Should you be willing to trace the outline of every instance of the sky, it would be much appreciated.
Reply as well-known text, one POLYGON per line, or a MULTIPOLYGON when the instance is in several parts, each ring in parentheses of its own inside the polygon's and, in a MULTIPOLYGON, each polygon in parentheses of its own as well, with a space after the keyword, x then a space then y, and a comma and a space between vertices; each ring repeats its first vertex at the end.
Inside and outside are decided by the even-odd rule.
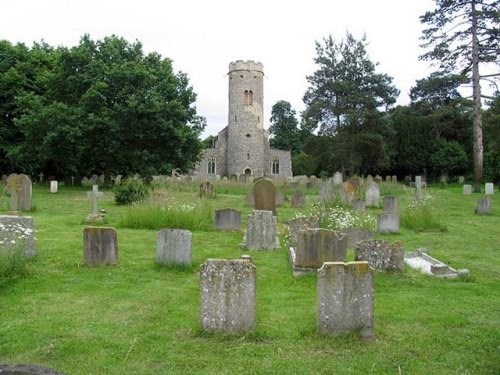
POLYGON ((229 62, 237 60, 256 60, 264 64, 264 115, 266 120, 264 126, 268 127, 272 105, 280 100, 289 101, 298 114, 305 109, 302 99, 308 87, 306 76, 317 70, 313 60, 316 54, 315 43, 331 35, 336 41, 344 38, 348 30, 357 40, 366 34, 369 58, 378 64, 376 71, 393 77, 393 83, 401 92, 397 104, 409 104, 409 91, 417 79, 425 78, 434 70, 427 61, 419 61, 418 56, 424 52, 419 39, 423 28, 418 17, 435 8, 433 0, 311 0, 304 1, 260 0, 245 1, 235 0, 180 0, 176 1, 154 0, 88 0, 82 1, 60 0, 0 0, 0 37, 13 43, 22 42, 29 46, 42 39, 50 45, 71 47, 78 44, 82 35, 89 34, 94 41, 114 34, 132 42, 141 41, 145 53, 156 52, 173 60, 174 70, 186 73, 197 96, 196 106, 199 114, 208 120, 203 136, 214 135, 227 125, 228 89, 227 73, 229 62))

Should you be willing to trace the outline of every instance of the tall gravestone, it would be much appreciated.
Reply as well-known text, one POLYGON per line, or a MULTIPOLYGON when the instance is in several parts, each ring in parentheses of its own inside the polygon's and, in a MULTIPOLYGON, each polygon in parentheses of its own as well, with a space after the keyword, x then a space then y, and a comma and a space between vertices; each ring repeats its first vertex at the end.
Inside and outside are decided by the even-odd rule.
POLYGON ((85 227, 83 233, 83 241, 84 245, 83 247, 84 263, 87 265, 115 265, 118 261, 118 249, 117 234, 115 229, 108 227, 85 227))
POLYGON ((54 180, 51 180, 50 183, 50 193, 57 193, 58 191, 58 181, 54 180))
POLYGON ((400 242, 391 243, 383 240, 367 240, 359 242, 355 245, 355 261, 367 261, 370 267, 374 269, 390 271, 396 271, 403 272, 404 268, 404 251, 403 244, 400 242))
POLYGON ((295 208, 300 208, 304 207, 306 203, 306 199, 305 194, 301 191, 297 190, 293 192, 292 199, 292 207, 295 208))
POLYGON ((26 211, 31 211, 32 205, 32 182, 30 178, 26 175, 24 174, 20 174, 21 187, 20 196, 20 204, 21 210, 26 211))
POLYGON ((227 208, 225 209, 220 209, 215 211, 215 225, 217 230, 221 230, 238 231, 241 229, 241 212, 233 209, 227 208))
POLYGON ((241 246, 241 247, 253 250, 273 250, 279 248, 279 239, 277 229, 277 218, 273 215, 271 211, 258 210, 254 210, 252 214, 248 216, 247 223, 248 227, 244 237, 244 241, 241 246))
POLYGON ((10 174, 6 181, 6 190, 10 195, 10 214, 15 215, 19 215, 21 208, 21 177, 17 174, 10 174))
POLYGON ((171 229, 163 228, 157 234, 157 250, 156 248, 157 263, 164 265, 191 265, 192 261, 192 234, 189 230, 175 229, 171 229))
POLYGON ((337 335, 338 334, 345 334, 356 331, 363 337, 372 337, 374 326, 374 280, 373 273, 367 262, 327 262, 318 270, 317 285, 317 308, 318 312, 317 321, 318 330, 322 333, 337 335))
POLYGON ((321 186, 319 188, 319 199, 320 203, 326 203, 332 200, 333 198, 334 192, 334 188, 335 184, 333 179, 329 179, 327 180, 322 182, 321 186))
POLYGON ((347 236, 343 233, 325 229, 316 228, 299 231, 297 237, 297 244, 295 254, 295 260, 293 266, 295 272, 304 271, 315 271, 322 266, 324 262, 344 262, 346 257, 347 249, 347 236))
POLYGON ((222 259, 207 259, 200 269, 200 315, 203 330, 232 333, 253 331, 256 323, 256 268, 249 259, 242 259, 227 260, 222 259))
POLYGON ((415 176, 415 188, 416 198, 417 200, 421 200, 422 198, 422 183, 421 176, 415 176))
POLYGON ((260 179, 255 183, 253 188, 254 206, 255 210, 268 211, 272 212, 273 216, 277 216, 276 209, 276 189, 274 185, 270 180, 266 179, 260 179))
POLYGON ((399 233, 400 229, 400 223, 399 216, 397 213, 397 198, 393 196, 384 197, 383 206, 383 212, 377 216, 377 232, 384 233, 399 233))
POLYGON ((255 204, 254 199, 253 191, 249 191, 245 196, 245 205, 248 207, 254 207, 255 204))
POLYGON ((379 208, 380 193, 380 189, 378 184, 377 183, 372 181, 373 182, 368 183, 366 188, 365 191, 365 197, 366 207, 374 207, 379 208))
POLYGON ((360 228, 345 228, 347 229, 342 229, 342 232, 346 234, 348 240, 347 241, 347 248, 350 249, 354 248, 354 247, 358 242, 371 239, 374 239, 375 235, 374 231, 368 229, 360 228))

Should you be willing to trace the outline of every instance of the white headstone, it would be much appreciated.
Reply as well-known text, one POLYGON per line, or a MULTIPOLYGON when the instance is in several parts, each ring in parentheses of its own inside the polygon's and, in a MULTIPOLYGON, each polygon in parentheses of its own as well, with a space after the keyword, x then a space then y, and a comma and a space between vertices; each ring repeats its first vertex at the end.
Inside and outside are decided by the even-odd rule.
POLYGON ((58 191, 58 181, 52 180, 50 182, 50 193, 57 193, 58 191))
POLYGON ((492 183, 486 183, 485 186, 485 194, 490 195, 494 194, 494 184, 492 183))

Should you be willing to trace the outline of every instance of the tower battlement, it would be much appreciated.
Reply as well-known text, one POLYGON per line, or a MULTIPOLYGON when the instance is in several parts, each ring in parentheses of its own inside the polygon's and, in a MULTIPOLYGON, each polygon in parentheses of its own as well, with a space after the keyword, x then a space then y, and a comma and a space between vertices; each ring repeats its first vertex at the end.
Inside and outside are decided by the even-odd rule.
POLYGON ((250 71, 256 71, 263 72, 263 64, 260 62, 252 60, 237 60, 235 61, 230 63, 229 66, 229 72, 241 70, 250 71))

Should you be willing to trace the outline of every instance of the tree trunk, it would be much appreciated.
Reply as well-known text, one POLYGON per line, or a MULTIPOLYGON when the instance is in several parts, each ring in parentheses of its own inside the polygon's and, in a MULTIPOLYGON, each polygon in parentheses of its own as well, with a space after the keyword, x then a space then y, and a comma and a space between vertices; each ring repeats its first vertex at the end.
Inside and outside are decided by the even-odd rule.
POLYGON ((472 21, 472 74, 473 96, 474 105, 473 110, 473 151, 474 173, 474 179, 477 184, 482 183, 483 177, 483 144, 482 125, 480 80, 479 71, 479 44, 477 34, 477 18, 475 6, 475 1, 471 1, 472 21))

